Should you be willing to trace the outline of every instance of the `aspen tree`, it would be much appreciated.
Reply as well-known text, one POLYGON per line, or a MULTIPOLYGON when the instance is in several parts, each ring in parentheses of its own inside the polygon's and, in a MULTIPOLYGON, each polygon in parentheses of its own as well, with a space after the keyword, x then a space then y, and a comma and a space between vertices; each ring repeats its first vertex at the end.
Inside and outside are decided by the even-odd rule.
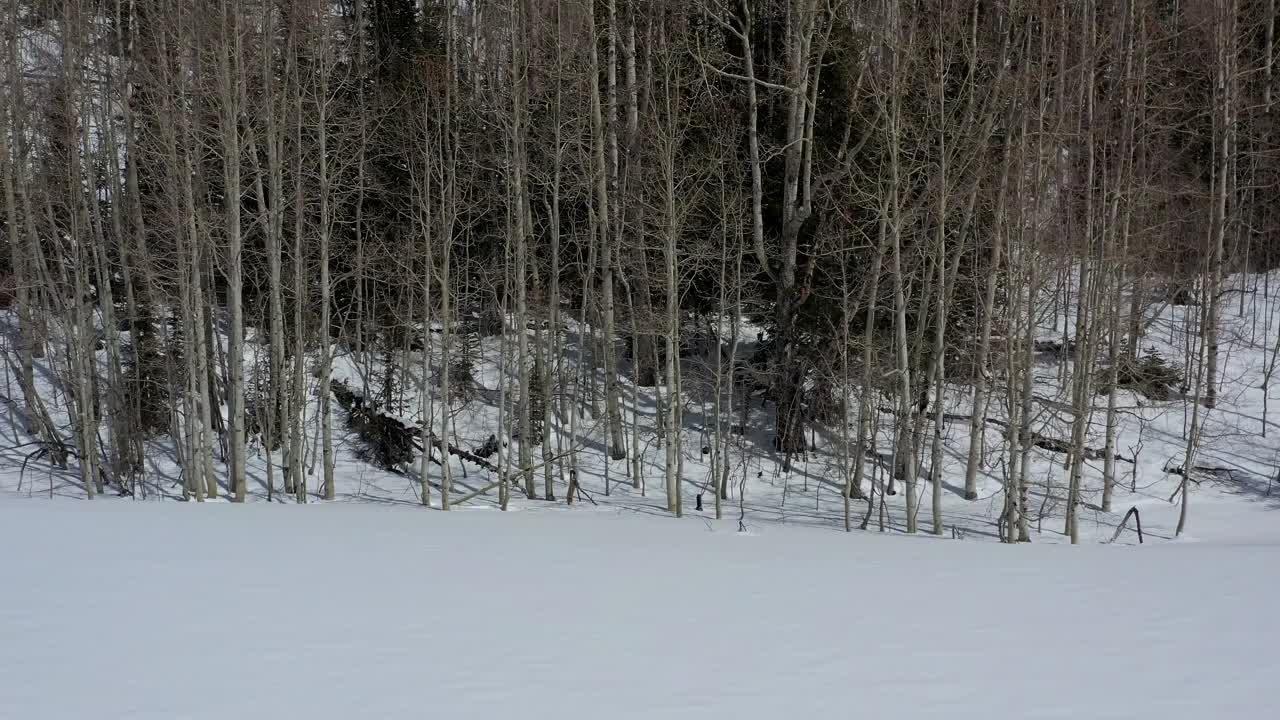
POLYGON ((663 91, 664 139, 660 163, 663 175, 664 227, 664 259, 666 295, 665 360, 665 377, 667 397, 664 433, 665 457, 665 487, 669 511, 681 516, 683 511, 679 460, 681 452, 681 402, 679 380, 680 317, 677 265, 678 261, 679 225, 676 204, 677 185, 676 174, 679 126, 678 101, 675 96, 679 89, 679 78, 670 61, 671 53, 665 17, 659 23, 659 47, 667 59, 663 64, 663 91))
POLYGON ((218 53, 220 117, 225 193, 225 209, 227 305, 230 318, 228 340, 228 363, 229 371, 227 397, 230 420, 230 449, 229 480, 236 502, 245 502, 247 492, 245 442, 245 394, 243 361, 244 328, 242 290, 244 284, 241 227, 241 159, 239 139, 241 69, 238 61, 242 54, 240 22, 242 8, 238 0, 222 0, 220 18, 221 42, 218 53))
POLYGON ((1096 332, 1090 319, 1095 307, 1090 303, 1097 281, 1091 269, 1096 246, 1095 236, 1093 179, 1096 162, 1094 115, 1095 90, 1094 25, 1096 18, 1093 0, 1085 0, 1081 14, 1080 74, 1079 101, 1085 112, 1078 118, 1077 132, 1085 142, 1086 166, 1081 182, 1084 196, 1084 247, 1080 257, 1075 327, 1075 350, 1073 354, 1072 381, 1073 415, 1070 452, 1068 458, 1069 474, 1065 532, 1074 544, 1079 542, 1078 517, 1083 469, 1083 451, 1092 408, 1089 379, 1093 365, 1093 337, 1096 332))
MULTIPOLYGON (((543 404, 542 437, 544 480, 544 495, 549 500, 554 500, 554 485, 557 474, 564 483, 563 462, 552 456, 552 436, 559 438, 560 433, 554 431, 560 394, 560 359, 563 355, 560 312, 561 296, 560 284, 561 266, 561 195, 564 146, 562 139, 563 90, 565 69, 563 54, 564 31, 561 4, 555 3, 554 59, 555 92, 552 107, 552 175, 549 201, 546 208, 550 225, 550 260, 549 287, 546 299, 547 307, 547 329, 542 335, 542 347, 546 357, 541 366, 542 372, 540 383, 546 396, 543 404)), ((573 487, 566 489, 566 502, 573 503, 573 487)))
MULTIPOLYGON (((525 116, 526 90, 529 82, 527 20, 525 3, 521 0, 514 0, 509 8, 512 33, 511 61, 512 69, 511 85, 510 176, 512 220, 509 225, 512 235, 515 274, 512 281, 516 304, 514 321, 517 338, 517 356, 519 449, 518 461, 526 498, 536 498, 531 449, 533 440, 530 392, 527 285, 530 225, 528 218, 527 163, 525 116)), ((605 331, 606 356, 612 343, 612 333, 605 331)), ((606 366, 606 386, 611 388, 613 381, 606 366)))
POLYGON ((296 164, 294 184, 294 222, 292 252, 293 336, 292 359, 287 408, 290 453, 286 479, 286 491, 291 487, 297 503, 305 503, 307 499, 305 464, 305 375, 306 365, 304 317, 303 310, 306 296, 305 231, 306 214, 304 174, 305 153, 303 140, 304 112, 300 46, 306 41, 301 36, 298 13, 290 13, 288 32, 291 39, 286 43, 286 102, 288 92, 293 92, 295 158, 296 164))
MULTIPOLYGON (((28 421, 28 430, 37 430, 46 443, 53 444, 47 426, 37 419, 40 400, 36 393, 33 356, 34 352, 33 312, 32 299, 34 295, 25 236, 28 231, 20 215, 14 178, 21 174, 12 166, 9 127, 18 127, 16 103, 12 89, 10 91, 10 122, 0 124, 0 180, 3 184, 7 236, 10 252, 9 256, 16 289, 16 307, 18 316, 19 336, 17 352, 18 358, 18 381, 23 397, 23 405, 28 421)), ((12 64, 7 69, 12 79, 12 64)))
POLYGON ((1214 0, 1214 38, 1217 53, 1214 83, 1214 140, 1216 157, 1214 207, 1212 213, 1212 235, 1208 254, 1209 270, 1208 274, 1207 311, 1205 316, 1206 370, 1204 401, 1206 408, 1213 409, 1217 405, 1219 374, 1218 368, 1220 311, 1224 268, 1224 255, 1228 222, 1227 214, 1228 198, 1236 192, 1230 185, 1230 168, 1235 161, 1234 122, 1233 105, 1234 101, 1236 38, 1235 28, 1237 13, 1236 0, 1214 0))
MULTIPOLYGON (((1123 278, 1129 261, 1128 252, 1133 200, 1136 190, 1132 172, 1135 116, 1138 112, 1133 85, 1135 42, 1132 4, 1127 4, 1121 19, 1121 30, 1116 44, 1122 58, 1121 127, 1120 148, 1112 194, 1109 223, 1112 253, 1118 249, 1119 256, 1113 264, 1108 323, 1108 370, 1103 481, 1102 512, 1110 512, 1115 481, 1116 439, 1118 428, 1118 385, 1120 330, 1123 278)), ((1130 347, 1127 354, 1131 358, 1136 357, 1136 348, 1130 347)))
MULTIPOLYGON (((610 230, 609 171, 606 162, 607 129, 603 117, 601 92, 598 73, 599 62, 595 24, 595 0, 590 0, 592 16, 589 38, 590 48, 590 86, 592 121, 592 139, 594 148, 596 181, 596 223, 599 235, 600 310, 603 338, 601 346, 605 384, 606 415, 609 435, 609 455, 614 460, 625 460, 626 452, 616 382, 617 373, 614 345, 614 285, 615 263, 613 257, 613 242, 610 230)), ((612 28, 607 36, 611 48, 613 43, 612 28)))
MULTIPOLYGON (((419 384, 420 413, 423 418, 420 436, 423 451, 419 467, 421 503, 430 508, 431 488, 428 472, 433 452, 435 390, 430 378, 434 342, 431 323, 434 270, 434 212, 432 176, 436 166, 435 150, 432 144, 432 122, 430 117, 431 103, 424 98, 419 130, 424 140, 421 150, 421 176, 415 179, 416 200, 419 204, 415 217, 423 243, 421 251, 422 264, 421 268, 422 298, 421 361, 419 384)), ((442 361, 439 371, 442 400, 440 404, 446 408, 444 414, 447 419, 449 367, 442 361)), ((441 482, 441 510, 451 509, 448 484, 441 482)), ((442 468, 448 466, 449 460, 447 453, 442 453, 441 462, 442 468)), ((418 163, 410 163, 410 175, 418 163)), ((440 437, 447 439, 446 425, 440 437)))
MULTIPOLYGON (((316 120, 319 198, 320 205, 318 262, 320 275, 319 361, 319 420, 321 433, 323 493, 326 500, 336 499, 335 464, 332 421, 331 392, 332 355, 331 328, 332 281, 330 275, 330 248, 334 220, 330 204, 332 189, 329 162, 328 128, 330 115, 330 77, 332 73, 331 44, 327 27, 320 41, 320 69, 316 91, 316 120)), ((317 0, 313 18, 323 24, 328 8, 326 0, 317 0)))
MULTIPOLYGON (((452 361, 451 352, 456 318, 453 311, 454 287, 452 280, 452 253, 454 229, 458 208, 457 186, 460 167, 458 156, 458 140, 455 130, 454 103, 457 73, 453 24, 455 8, 454 0, 449 0, 445 8, 445 29, 446 47, 443 114, 439 121, 441 157, 444 162, 440 208, 441 216, 441 303, 440 320, 442 329, 441 338, 441 371, 440 436, 443 448, 447 446, 452 415, 452 361)), ((441 473, 442 508, 447 509, 453 481, 452 470, 447 453, 442 452, 441 473)), ((428 427, 433 421, 428 417, 428 427)))

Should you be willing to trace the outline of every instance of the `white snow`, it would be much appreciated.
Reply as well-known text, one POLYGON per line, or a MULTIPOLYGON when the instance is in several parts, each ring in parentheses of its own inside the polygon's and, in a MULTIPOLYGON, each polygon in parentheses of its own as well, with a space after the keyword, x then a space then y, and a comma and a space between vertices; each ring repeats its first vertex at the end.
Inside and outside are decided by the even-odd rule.
POLYGON ((882 717, 905 718, 1266 718, 1275 710, 1280 547, 1193 544, 1135 547, 1018 546, 826 533, 773 525, 750 534, 628 512, 437 512, 371 505, 292 506, 15 500, 0 498, 0 718, 105 718, 308 718, 729 718, 882 717))
MULTIPOLYGON (((1237 315, 1235 303, 1223 309, 1222 386, 1218 408, 1200 413, 1203 429, 1197 463, 1231 471, 1193 483, 1185 540, 1205 542, 1280 542, 1280 482, 1276 482, 1280 448, 1280 424, 1268 417, 1269 433, 1263 438, 1263 382, 1280 320, 1280 271, 1269 276, 1234 276, 1231 285, 1245 290, 1246 312, 1237 315)), ((1139 507, 1147 543, 1171 541, 1180 511, 1175 493, 1181 479, 1164 468, 1182 464, 1191 402, 1182 398, 1156 403, 1126 391, 1120 393, 1117 453, 1138 463, 1120 462, 1112 512, 1101 512, 1102 461, 1086 462, 1080 516, 1083 542, 1109 541, 1128 508, 1139 507)), ((782 523, 837 530, 843 527, 841 432, 834 426, 816 434, 817 451, 796 460, 787 474, 771 445, 772 409, 752 400, 747 438, 728 452, 733 479, 722 528, 736 529, 741 502, 749 528, 782 523)), ((606 428, 580 390, 575 431, 566 416, 553 422, 553 455, 575 454, 580 485, 601 506, 664 514, 663 474, 665 449, 658 438, 655 388, 639 388, 634 396, 626 366, 620 386, 629 448, 633 408, 639 418, 641 489, 631 487, 631 461, 605 462, 606 428)), ((1000 427, 989 424, 978 482, 979 500, 965 502, 960 493, 969 443, 967 423, 950 422, 944 428, 942 516, 945 536, 993 540, 1004 499, 1002 477, 1005 441, 1000 427)), ((0 403, 0 495, 85 497, 77 466, 61 470, 34 456, 33 438, 21 426, 18 402, 0 403)), ((698 360, 689 360, 684 372, 683 489, 685 511, 699 523, 713 518, 709 458, 699 451, 710 442, 712 382, 698 360), (694 512, 694 495, 703 491, 705 511, 694 512)), ((488 337, 480 344, 475 366, 477 386, 472 400, 452 402, 451 441, 468 450, 482 446, 493 432, 501 436, 500 400, 510 421, 513 390, 500 391, 515 366, 503 360, 502 339, 488 337)), ((338 501, 413 505, 420 502, 416 461, 401 474, 387 472, 359 459, 355 435, 345 430, 344 414, 334 403, 338 501)), ((1029 512, 1034 543, 1063 542, 1066 476, 1062 455, 1036 448, 1031 454, 1029 512)), ((1033 430, 1054 437, 1070 437, 1069 391, 1055 362, 1037 364, 1033 430)), ((158 437, 149 443, 141 492, 148 499, 181 497, 180 474, 171 437, 158 437)), ((1143 352, 1154 350, 1181 368, 1189 307, 1159 306, 1142 344, 1143 352)), ((281 454, 269 456, 256 440, 249 445, 249 502, 267 500, 268 461, 274 466, 275 502, 294 502, 281 493, 281 454)), ((306 428, 308 485, 314 503, 320 488, 317 424, 320 391, 315 372, 307 372, 306 428)), ((73 438, 69 396, 55 381, 47 359, 38 363, 37 386, 63 437, 73 438)), ((401 420, 418 422, 421 355, 413 352, 398 383, 404 390, 401 420)), ((483 488, 494 479, 488 472, 452 460, 455 497, 483 488)), ((580 329, 569 321, 563 368, 565 397, 575 397, 580 329)), ((338 348, 332 373, 360 393, 363 360, 338 348)), ((885 530, 899 534, 905 529, 905 492, 885 499, 885 530)), ((1090 448, 1103 446, 1106 397, 1098 394, 1086 440, 1090 448)), ((948 412, 971 413, 970 388, 953 384, 947 395, 948 412)), ((884 460, 892 446, 892 419, 883 415, 876 444, 884 460)), ((9 400, 22 397, 10 368, 0 368, 0 393, 9 400)), ((0 351, 13 342, 16 331, 12 314, 1 314, 0 351)), ((921 527, 930 531, 928 482, 921 481, 921 527)), ((988 414, 1002 420, 1005 399, 997 383, 988 414)), ((496 489, 475 497, 468 506, 495 507, 496 489)), ((223 494, 228 489, 220 449, 214 456, 223 494)), ((246 366, 251 369, 261 348, 251 342, 246 349, 246 366)), ((556 476, 556 495, 563 503, 568 477, 556 476)), ((1117 543, 1137 544, 1132 522, 1117 543)), ((738 411, 725 409, 722 426, 740 422, 738 411)), ((865 500, 853 503, 855 526, 866 511, 865 500)), ((1062 316, 1057 330, 1047 324, 1043 337, 1061 337, 1062 316)), ((879 507, 871 516, 870 529, 880 529, 879 507)), ((746 358, 754 348, 745 342, 737 357, 746 358)), ((530 505, 517 491, 514 507, 530 505)), ((432 481, 438 486, 440 470, 432 465, 432 481)), ((112 429, 104 421, 100 435, 106 439, 112 429)), ((62 342, 54 328, 54 349, 62 342)), ((501 452, 491 459, 505 466, 501 452)), ((541 469, 534 471, 541 492, 541 469)))

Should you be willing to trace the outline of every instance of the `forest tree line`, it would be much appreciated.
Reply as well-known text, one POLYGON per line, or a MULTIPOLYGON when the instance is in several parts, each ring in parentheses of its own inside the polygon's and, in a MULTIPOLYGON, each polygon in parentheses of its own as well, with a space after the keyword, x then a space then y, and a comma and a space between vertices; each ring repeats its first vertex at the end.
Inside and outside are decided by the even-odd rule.
MULTIPOLYGON (((54 464, 76 460, 86 492, 135 487, 148 437, 173 436, 190 496, 216 495, 215 467, 224 462, 233 499, 244 500, 247 444, 279 454, 280 490, 306 499, 305 454, 320 457, 319 495, 334 498, 334 396, 323 390, 315 418, 303 414, 308 373, 328 389, 334 352, 350 353, 365 370, 364 398, 394 413, 405 363, 418 356, 423 443, 447 435, 452 401, 471 381, 479 338, 508 332, 514 490, 549 499, 572 482, 572 458, 552 457, 552 428, 600 419, 613 463, 638 463, 641 436, 623 401, 643 387, 658 393, 668 507, 681 513, 682 356, 696 343, 713 344, 715 503, 729 495, 731 461, 753 403, 770 407, 772 447, 784 464, 809 450, 816 425, 839 438, 846 499, 906 487, 909 532, 917 530, 917 482, 931 483, 933 532, 942 533, 940 460, 947 393, 971 396, 964 494, 974 500, 990 404, 1003 403, 1006 539, 1027 538, 1027 456, 1033 445, 1033 365, 1044 324, 1066 328, 1056 347, 1075 416, 1065 448, 1070 474, 1066 530, 1073 535, 1093 397, 1108 394, 1104 510, 1114 481, 1116 390, 1125 371, 1139 365, 1147 309, 1167 301, 1197 304, 1199 327, 1181 369, 1196 401, 1185 467, 1192 465, 1199 408, 1215 405, 1225 276, 1280 262, 1272 212, 1279 168, 1273 108, 1274 0, 4 0, 0 157, 3 300, 13 317, 7 362, 17 378, 26 425, 54 464), (48 358, 68 396, 72 425, 65 434, 36 390, 36 365, 48 358), (877 487, 864 450, 885 415, 893 420, 893 473, 877 487), (580 363, 564 361, 572 327, 580 363)), ((449 463, 437 487, 450 505, 449 463)), ((422 499, 431 497, 424 454, 422 499)))

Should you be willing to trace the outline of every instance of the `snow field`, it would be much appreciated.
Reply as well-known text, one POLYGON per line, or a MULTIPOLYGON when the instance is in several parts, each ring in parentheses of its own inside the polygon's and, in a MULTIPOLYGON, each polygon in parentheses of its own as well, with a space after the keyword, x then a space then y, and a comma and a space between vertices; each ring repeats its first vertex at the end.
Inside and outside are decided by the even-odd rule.
POLYGON ((1180 544, 1164 547, 1047 547, 862 536, 847 543, 829 533, 770 524, 751 534, 624 511, 425 512, 370 504, 297 507, 0 500, 0 504, 0 718, 308 718, 722 718, 839 717, 950 718, 1269 718, 1280 661, 1274 604, 1280 590, 1280 547, 1180 544))

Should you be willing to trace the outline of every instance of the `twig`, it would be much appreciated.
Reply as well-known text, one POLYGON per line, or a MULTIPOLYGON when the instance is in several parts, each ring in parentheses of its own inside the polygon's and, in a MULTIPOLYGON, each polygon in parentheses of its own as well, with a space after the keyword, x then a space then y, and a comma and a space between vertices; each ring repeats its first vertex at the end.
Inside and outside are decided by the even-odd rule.
POLYGON ((1130 515, 1135 518, 1137 532, 1138 534, 1139 544, 1143 544, 1143 533, 1141 524, 1140 515, 1136 506, 1132 506, 1123 518, 1121 523, 1117 527, 1115 532, 1107 544, 1114 543, 1126 526, 1130 515))

